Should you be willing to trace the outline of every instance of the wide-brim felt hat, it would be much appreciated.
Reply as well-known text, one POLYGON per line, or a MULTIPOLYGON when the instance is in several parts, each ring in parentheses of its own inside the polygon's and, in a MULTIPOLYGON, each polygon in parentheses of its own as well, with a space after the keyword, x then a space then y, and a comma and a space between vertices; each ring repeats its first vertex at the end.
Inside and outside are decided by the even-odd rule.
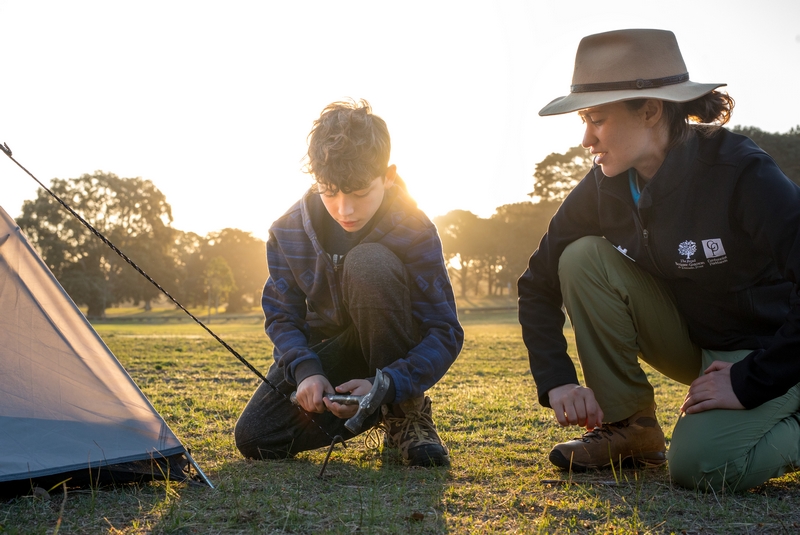
POLYGON ((538 112, 542 116, 562 114, 614 102, 645 98, 652 98, 676 102, 686 102, 699 98, 726 83, 696 83, 691 81, 674 34, 670 31, 651 29, 626 29, 587 36, 582 39, 577 50, 570 94, 555 99, 538 112))

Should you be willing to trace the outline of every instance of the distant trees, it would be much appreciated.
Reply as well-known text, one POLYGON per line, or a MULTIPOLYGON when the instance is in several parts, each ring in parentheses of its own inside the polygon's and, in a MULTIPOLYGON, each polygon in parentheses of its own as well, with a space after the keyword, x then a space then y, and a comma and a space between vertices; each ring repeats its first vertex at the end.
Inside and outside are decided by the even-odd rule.
POLYGON ((205 263, 202 250, 206 242, 205 238, 192 232, 177 232, 173 244, 173 261, 175 262, 176 270, 180 275, 180 279, 174 293, 169 291, 186 306, 200 306, 208 302, 205 287, 205 263))
POLYGON ((512 287, 512 295, 516 293, 516 281, 526 268, 530 257, 537 247, 549 224, 550 220, 562 202, 553 200, 536 202, 526 202, 504 205, 497 208, 495 213, 491 217, 499 231, 496 237, 496 247, 503 251, 504 269, 499 272, 499 286, 512 287))
POLYGON ((456 210, 434 219, 441 237, 445 259, 457 294, 462 298, 470 295, 501 295, 505 293, 515 295, 516 280, 526 268, 528 259, 537 246, 560 202, 552 201, 543 201, 538 203, 528 202, 505 205, 497 208, 496 213, 487 219, 480 218, 471 212, 456 210))
MULTIPOLYGON (((131 275, 121 259, 44 191, 40 190, 35 201, 25 201, 18 223, 29 238, 39 249, 44 260, 67 291, 79 305, 87 305, 89 317, 102 317, 106 308, 123 300, 143 301, 147 303, 155 297, 157 289, 151 289, 131 275)), ((74 179, 53 179, 50 189, 66 201, 88 222, 130 256, 135 256, 143 269, 155 278, 165 280, 170 276, 172 264, 170 250, 173 235, 171 209, 164 196, 151 182, 140 178, 124 179, 113 174, 99 171, 74 179)))
MULTIPOLYGON (((164 195, 150 181, 139 178, 121 178, 113 174, 98 171, 75 179, 53 179, 50 189, 60 197, 163 287, 186 305, 197 306, 213 301, 216 307, 227 300, 229 311, 239 311, 256 303, 267 274, 263 241, 237 229, 225 229, 205 237, 171 228, 171 209, 164 195)), ((161 293, 77 220, 46 192, 41 190, 34 200, 25 202, 17 222, 40 253, 43 259, 76 303, 87 308, 87 317, 104 317, 106 308, 124 302, 142 303, 146 310, 161 293)))
POLYGON ((266 261, 265 242, 255 237, 250 233, 237 229, 227 228, 220 231, 210 233, 206 238, 203 248, 204 256, 208 258, 220 257, 226 261, 230 268, 235 284, 227 296, 227 312, 238 312, 249 306, 260 303, 260 298, 263 287, 268 275, 266 261))
POLYGON ((211 262, 217 258, 224 260, 234 280, 234 284, 226 292, 223 301, 227 302, 227 312, 239 312, 248 307, 259 303, 261 291, 268 275, 266 263, 265 242, 255 237, 250 233, 237 229, 227 228, 220 231, 209 233, 206 237, 202 238, 192 233, 186 233, 178 244, 179 249, 175 256, 180 259, 183 271, 182 292, 186 301, 193 306, 203 305, 208 299, 207 271, 211 262))
POLYGON ((735 126, 731 130, 751 138, 754 142, 771 155, 783 172, 796 184, 800 185, 800 124, 783 134, 766 132, 756 127, 735 126))
POLYGON ((588 172, 592 166, 592 158, 588 150, 579 145, 571 148, 565 153, 552 153, 535 166, 534 176, 534 190, 527 195, 545 201, 562 201, 566 196, 588 172))
POLYGON ((591 154, 581 146, 576 146, 563 153, 552 153, 535 166, 533 191, 528 194, 534 201, 499 206, 490 218, 483 219, 470 212, 455 210, 434 219, 441 236, 445 258, 456 292, 462 297, 484 293, 488 295, 515 294, 516 281, 526 268, 528 260, 546 231, 550 220, 566 196, 588 172, 592 166, 591 154))
POLYGON ((236 288, 235 280, 230 267, 223 257, 217 256, 209 260, 204 272, 204 283, 208 297, 208 303, 209 313, 212 303, 217 314, 220 301, 227 299, 230 292, 236 288))
POLYGON ((479 277, 481 262, 491 254, 490 234, 485 220, 481 219, 471 212, 462 210, 454 210, 445 215, 436 218, 435 223, 439 231, 448 264, 451 268, 451 277, 460 284, 460 296, 466 297, 471 280, 475 278, 475 285, 479 284, 479 277))

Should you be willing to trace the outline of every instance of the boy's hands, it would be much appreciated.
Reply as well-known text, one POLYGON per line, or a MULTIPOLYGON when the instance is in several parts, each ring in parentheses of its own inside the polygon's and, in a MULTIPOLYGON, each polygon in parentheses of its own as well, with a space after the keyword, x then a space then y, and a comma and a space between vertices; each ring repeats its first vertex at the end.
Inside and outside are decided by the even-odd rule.
MULTIPOLYGON (((324 392, 332 393, 335 389, 324 375, 312 375, 303 380, 297 387, 296 398, 299 405, 308 412, 323 413, 328 410, 338 417, 344 419, 354 416, 358 409, 358 405, 345 405, 334 403, 323 397, 324 392)), ((349 393, 353 395, 367 395, 372 388, 372 383, 365 379, 355 379, 346 382, 336 387, 335 393, 349 393)))
POLYGON ((557 420, 561 426, 578 425, 584 427, 589 431, 602 425, 603 417, 603 412, 596 400, 592 390, 576 384, 567 384, 551 389, 548 394, 550 405, 554 412, 557 420))
POLYGON ((299 383, 296 391, 298 403, 306 412, 323 413, 327 410, 325 402, 323 402, 323 393, 328 392, 333 392, 334 390, 327 378, 323 375, 313 375, 308 377, 299 383))
MULTIPOLYGON (((368 380, 362 379, 353 379, 342 384, 336 387, 336 392, 342 394, 349 393, 352 395, 365 395, 369 393, 373 385, 368 380)), ((332 402, 326 398, 323 398, 325 406, 336 416, 343 419, 350 418, 355 415, 358 409, 358 405, 344 405, 332 402)))

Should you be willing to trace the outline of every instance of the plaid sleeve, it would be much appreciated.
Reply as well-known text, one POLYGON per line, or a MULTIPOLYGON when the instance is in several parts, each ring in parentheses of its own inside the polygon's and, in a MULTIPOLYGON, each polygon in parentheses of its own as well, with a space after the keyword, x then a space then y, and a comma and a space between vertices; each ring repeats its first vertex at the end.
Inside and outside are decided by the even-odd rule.
POLYGON ((404 261, 412 281, 411 289, 412 313, 419 326, 422 337, 420 343, 409 351, 405 358, 393 363, 384 370, 390 374, 396 389, 396 400, 400 401, 419 396, 441 379, 457 357, 463 344, 463 330, 458 320, 453 292, 442 254, 442 245, 435 227, 431 224, 424 232, 420 233, 407 249, 404 261))
POLYGON ((287 240, 279 240, 275 233, 287 235, 303 231, 290 229, 271 230, 267 245, 267 260, 269 275, 262 294, 262 308, 265 315, 265 330, 274 345, 273 356, 280 366, 284 367, 287 381, 296 385, 295 372, 298 366, 304 363, 304 368, 323 369, 317 356, 308 346, 309 326, 306 320, 306 296, 298 285, 287 261, 287 254, 281 242, 291 243, 291 239, 287 240))

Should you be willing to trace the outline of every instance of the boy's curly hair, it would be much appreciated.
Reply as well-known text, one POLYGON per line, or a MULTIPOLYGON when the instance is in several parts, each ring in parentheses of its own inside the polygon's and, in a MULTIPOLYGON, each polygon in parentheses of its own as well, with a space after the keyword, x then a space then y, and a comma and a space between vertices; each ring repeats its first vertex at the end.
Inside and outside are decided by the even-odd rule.
POLYGON ((391 146, 388 129, 383 119, 373 114, 371 107, 365 99, 357 102, 353 100, 334 102, 325 107, 310 133, 308 139, 309 146, 305 171, 312 175, 314 179, 313 189, 317 191, 320 184, 334 193, 340 190, 345 193, 363 189, 374 179, 384 174, 387 170, 391 146))

